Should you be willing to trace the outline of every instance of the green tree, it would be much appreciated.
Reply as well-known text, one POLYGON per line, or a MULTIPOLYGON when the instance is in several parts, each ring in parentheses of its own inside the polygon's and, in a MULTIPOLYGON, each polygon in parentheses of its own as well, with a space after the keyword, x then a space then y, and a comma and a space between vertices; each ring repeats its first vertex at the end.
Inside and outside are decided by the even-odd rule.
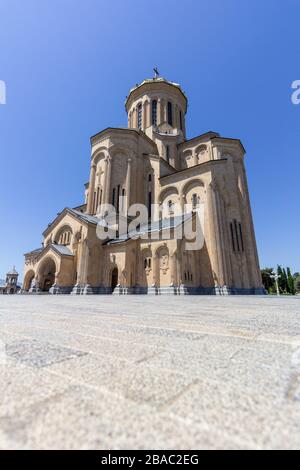
POLYGON ((295 295, 295 290, 294 279, 292 275, 289 267, 287 267, 287 290, 289 294, 295 295))
POLYGON ((277 269, 277 273, 279 277, 278 282, 280 293, 287 293, 288 291, 288 282, 287 277, 286 270, 279 265, 278 265, 277 269))
POLYGON ((261 272, 263 284, 266 290, 270 293, 272 293, 276 291, 275 282, 274 278, 271 277, 273 272, 273 268, 265 268, 261 270, 261 272))
POLYGON ((298 275, 294 281, 295 291, 298 293, 300 293, 300 275, 298 275))

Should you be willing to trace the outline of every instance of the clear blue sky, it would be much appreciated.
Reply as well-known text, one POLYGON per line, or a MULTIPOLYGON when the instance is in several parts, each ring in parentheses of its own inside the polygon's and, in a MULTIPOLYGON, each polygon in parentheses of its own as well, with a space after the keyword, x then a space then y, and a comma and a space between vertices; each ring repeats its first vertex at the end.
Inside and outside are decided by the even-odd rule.
POLYGON ((293 271, 300 271, 299 233, 300 107, 291 104, 291 83, 300 78, 299 60, 300 54, 299 28, 300 2, 295 0, 188 0, 182 1, 108 0, 0 0, 0 79, 7 83, 7 105, 0 105, 0 190, 1 212, 0 249, 0 278, 14 263, 21 274, 23 270, 23 253, 40 246, 42 231, 63 207, 79 205, 83 199, 83 184, 88 180, 90 151, 89 137, 107 126, 126 126, 124 101, 130 87, 152 75, 152 67, 157 64, 163 76, 181 84, 190 99, 187 118, 188 138, 210 130, 219 131, 223 136, 240 138, 247 150, 246 163, 261 266, 290 265, 293 271))

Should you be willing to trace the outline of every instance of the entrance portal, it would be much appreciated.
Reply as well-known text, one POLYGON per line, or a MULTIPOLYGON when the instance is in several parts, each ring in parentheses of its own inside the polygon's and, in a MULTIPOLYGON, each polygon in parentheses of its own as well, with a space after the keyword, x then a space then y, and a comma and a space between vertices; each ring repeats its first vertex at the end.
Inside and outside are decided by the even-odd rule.
POLYGON ((48 274, 44 282, 44 285, 42 290, 45 292, 49 292, 50 289, 54 283, 54 279, 55 279, 54 273, 48 273, 48 274))
POLYGON ((111 279, 111 286, 113 292, 114 290, 118 284, 118 268, 114 268, 112 272, 111 279))
POLYGON ((42 265, 39 270, 39 279, 40 287, 43 292, 49 292, 50 289, 53 285, 55 281, 55 277, 56 267, 54 260, 50 258, 47 258, 42 264, 42 265))

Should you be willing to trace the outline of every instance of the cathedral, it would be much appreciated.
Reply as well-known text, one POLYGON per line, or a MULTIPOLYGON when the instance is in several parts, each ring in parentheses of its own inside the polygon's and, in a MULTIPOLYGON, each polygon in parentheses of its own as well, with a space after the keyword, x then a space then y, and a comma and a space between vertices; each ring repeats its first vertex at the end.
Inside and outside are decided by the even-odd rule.
POLYGON ((91 137, 90 177, 85 186, 84 204, 74 208, 64 208, 43 232, 42 247, 26 253, 23 293, 40 294, 44 293, 80 295, 87 294, 150 294, 199 295, 264 294, 260 271, 244 162, 245 149, 239 139, 223 137, 216 132, 210 131, 187 140, 185 120, 188 104, 187 97, 180 86, 161 77, 156 73, 154 78, 145 80, 130 90, 125 103, 128 126, 123 128, 108 127, 91 137), (185 223, 194 227, 200 211, 203 233, 203 242, 190 249, 191 244, 182 228, 185 223), (147 219, 137 224, 133 209, 136 205, 147 208, 147 219), (133 225, 133 229, 120 230, 120 221, 133 225), (107 221, 112 213, 116 215, 114 223, 107 221), (100 232, 107 232, 106 237, 98 236, 100 232))

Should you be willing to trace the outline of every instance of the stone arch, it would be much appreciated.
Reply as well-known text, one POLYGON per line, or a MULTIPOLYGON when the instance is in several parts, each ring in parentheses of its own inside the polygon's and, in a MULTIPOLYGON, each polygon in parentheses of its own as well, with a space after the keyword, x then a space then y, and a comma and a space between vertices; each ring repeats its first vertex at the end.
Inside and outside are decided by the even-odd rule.
POLYGON ((109 184, 109 196, 112 205, 119 209, 123 210, 125 206, 126 202, 127 184, 127 177, 129 161, 130 158, 128 150, 118 146, 119 147, 114 147, 112 151, 110 151, 111 161, 111 176, 109 184))
POLYGON ((198 164, 203 162, 206 160, 207 152, 207 146, 204 144, 200 144, 195 150, 195 156, 196 154, 197 162, 198 164))
POLYGON ((69 245, 71 244, 72 239, 73 231, 70 225, 69 224, 64 224, 62 227, 58 228, 58 229, 54 237, 54 243, 58 244, 69 245))
POLYGON ((167 245, 163 245, 159 247, 158 247, 155 253, 156 257, 156 262, 158 263, 157 268, 157 274, 156 274, 158 286, 162 287, 163 286, 169 286, 171 281, 170 270, 170 254, 169 249, 167 245))
POLYGON ((174 195, 179 196, 179 192, 177 188, 178 187, 173 186, 166 188, 160 192, 158 200, 160 204, 162 204, 168 196, 174 195))
POLYGON ((199 205, 202 200, 203 203, 204 195, 204 184, 202 180, 197 178, 198 179, 193 179, 187 182, 183 187, 181 193, 183 198, 186 205, 191 205, 191 210, 196 209, 199 205))
POLYGON ((34 270, 31 270, 26 273, 23 284, 23 290, 27 292, 28 292, 31 286, 31 284, 34 278, 35 278, 35 274, 34 270))
POLYGON ((182 188, 181 191, 182 194, 184 195, 191 189, 195 187, 204 187, 204 182, 199 178, 194 178, 191 180, 186 182, 182 188))
POLYGON ((160 194, 159 199, 160 208, 160 212, 162 216, 162 218, 167 218, 171 215, 180 215, 181 211, 179 193, 178 189, 174 186, 173 186, 163 190, 160 194))
POLYGON ((196 147, 195 152, 197 154, 203 151, 207 151, 207 145, 205 144, 200 144, 200 145, 196 147))
POLYGON ((79 230, 74 234, 73 241, 74 239, 74 243, 79 243, 81 241, 82 237, 82 232, 83 231, 79 230))
POLYGON ((181 155, 181 168, 183 169, 191 167, 194 164, 193 159, 193 151, 190 149, 188 149, 184 151, 183 152, 181 155))
POLYGON ((91 160, 91 164, 95 164, 96 166, 103 158, 103 160, 108 156, 108 152, 106 148, 107 147, 101 147, 96 150, 95 151, 92 155, 91 160))
POLYGON ((150 287, 153 283, 153 272, 154 268, 153 264, 154 260, 152 256, 152 252, 150 247, 145 247, 139 252, 138 264, 138 268, 137 273, 138 271, 137 281, 139 286, 150 287))
POLYGON ((116 287, 118 286, 119 282, 119 270, 117 266, 115 265, 110 271, 110 286, 113 292, 116 287))
POLYGON ((58 271, 57 267, 57 263, 55 259, 50 255, 44 259, 40 262, 37 268, 37 276, 40 290, 43 291, 48 292, 55 282, 55 278, 58 271))
POLYGON ((109 150, 109 155, 112 159, 113 158, 117 155, 121 155, 127 157, 127 158, 132 157, 132 155, 128 149, 128 148, 125 147, 121 145, 113 145, 109 150))

